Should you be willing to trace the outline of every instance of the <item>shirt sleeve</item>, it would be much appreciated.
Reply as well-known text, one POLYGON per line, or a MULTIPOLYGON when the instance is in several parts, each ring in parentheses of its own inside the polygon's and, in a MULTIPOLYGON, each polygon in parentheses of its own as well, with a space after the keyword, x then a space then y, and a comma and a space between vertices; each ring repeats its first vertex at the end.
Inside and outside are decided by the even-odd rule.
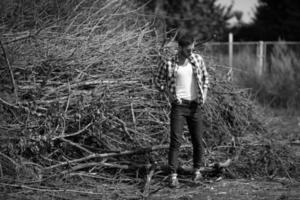
POLYGON ((166 63, 163 59, 161 59, 158 66, 158 71, 154 79, 155 86, 157 87, 159 91, 164 91, 166 86, 166 80, 167 70, 166 72, 167 68, 166 63))
POLYGON ((202 63, 203 77, 203 86, 204 88, 208 88, 209 84, 209 75, 206 68, 205 62, 204 62, 202 58, 202 63))
POLYGON ((207 69, 205 63, 203 59, 200 55, 197 55, 196 59, 198 64, 198 66, 202 73, 201 72, 202 76, 203 77, 200 77, 203 84, 203 88, 208 88, 209 86, 209 75, 207 71, 207 69))

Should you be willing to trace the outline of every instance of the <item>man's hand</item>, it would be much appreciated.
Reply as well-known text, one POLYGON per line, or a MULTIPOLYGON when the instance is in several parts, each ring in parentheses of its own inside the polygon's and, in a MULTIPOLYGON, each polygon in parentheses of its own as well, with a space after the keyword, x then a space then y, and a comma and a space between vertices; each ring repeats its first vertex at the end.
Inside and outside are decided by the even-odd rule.
POLYGON ((207 96, 207 88, 204 88, 203 93, 203 103, 205 103, 207 96))
POLYGON ((170 89, 165 89, 165 91, 164 91, 168 98, 169 98, 170 102, 172 102, 176 100, 172 94, 169 90, 170 89))

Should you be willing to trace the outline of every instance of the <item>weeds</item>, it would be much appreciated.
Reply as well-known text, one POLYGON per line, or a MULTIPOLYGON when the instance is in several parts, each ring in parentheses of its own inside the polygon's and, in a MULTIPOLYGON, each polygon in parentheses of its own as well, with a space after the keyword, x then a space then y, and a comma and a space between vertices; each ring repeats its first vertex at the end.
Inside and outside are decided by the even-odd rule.
POLYGON ((289 49, 288 45, 283 42, 280 42, 274 46, 270 55, 270 61, 266 62, 266 66, 264 72, 260 77, 256 71, 255 71, 257 63, 256 62, 257 58, 255 56, 251 56, 251 53, 246 49, 235 56, 234 61, 234 65, 237 69, 235 79, 236 83, 242 87, 251 88, 255 98, 264 105, 270 105, 271 107, 284 108, 299 108, 300 104, 300 84, 299 86, 300 78, 300 67, 299 65, 300 61, 295 52, 289 49))

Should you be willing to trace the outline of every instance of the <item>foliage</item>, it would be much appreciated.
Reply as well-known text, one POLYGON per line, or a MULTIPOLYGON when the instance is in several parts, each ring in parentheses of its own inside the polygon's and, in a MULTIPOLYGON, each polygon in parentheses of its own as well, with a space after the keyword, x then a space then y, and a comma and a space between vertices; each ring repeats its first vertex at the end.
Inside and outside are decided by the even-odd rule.
POLYGON ((205 0, 201 1, 197 0, 189 0, 185 1, 175 0, 152 0, 148 6, 153 14, 153 11, 158 18, 163 20, 166 24, 166 32, 170 31, 174 29, 178 30, 179 29, 183 31, 195 35, 196 38, 203 39, 211 37, 213 34, 217 34, 220 39, 226 30, 227 22, 233 16, 231 10, 232 6, 226 7, 216 3, 216 0, 205 0))

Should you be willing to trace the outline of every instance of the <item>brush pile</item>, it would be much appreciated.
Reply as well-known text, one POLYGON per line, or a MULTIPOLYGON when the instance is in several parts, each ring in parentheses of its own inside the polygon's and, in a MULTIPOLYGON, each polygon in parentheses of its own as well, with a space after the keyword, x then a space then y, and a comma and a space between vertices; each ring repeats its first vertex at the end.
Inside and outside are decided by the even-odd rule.
MULTIPOLYGON (((22 184, 22 188, 43 192, 52 191, 61 191, 56 187, 65 187, 64 191, 91 194, 108 195, 108 191, 115 191, 109 195, 135 196, 144 180, 144 176, 154 163, 166 164, 169 133, 169 104, 164 95, 158 93, 154 87, 152 80, 157 70, 157 61, 162 52, 158 43, 158 37, 149 20, 140 15, 143 6, 136 9, 122 1, 94 1, 93 6, 87 3, 78 4, 74 9, 75 14, 62 22, 57 22, 35 32, 2 32, 1 82, 0 117, 1 143, 0 164, 2 186, 9 191, 14 191, 13 187, 22 184), (74 180, 80 180, 77 186, 84 184, 90 185, 100 181, 104 184, 95 190, 78 191, 70 186, 74 180), (133 193, 125 194, 124 189, 133 193)), ((266 132, 257 116, 247 90, 239 90, 224 78, 223 67, 216 66, 211 62, 207 62, 211 78, 211 82, 208 101, 202 110, 205 127, 206 165, 234 157, 233 165, 228 168, 228 173, 236 177, 274 174, 265 169, 270 161, 274 161, 273 168, 285 169, 285 176, 294 170, 292 161, 287 159, 289 154, 279 155, 273 153, 266 157, 256 152, 272 150, 273 146, 261 139, 266 132), (264 169, 252 168, 247 165, 254 160, 260 162, 264 169)), ((191 149, 187 148, 182 151, 183 157, 182 164, 191 164, 191 149)), ((183 136, 185 143, 189 144, 189 137, 186 131, 183 136)))

